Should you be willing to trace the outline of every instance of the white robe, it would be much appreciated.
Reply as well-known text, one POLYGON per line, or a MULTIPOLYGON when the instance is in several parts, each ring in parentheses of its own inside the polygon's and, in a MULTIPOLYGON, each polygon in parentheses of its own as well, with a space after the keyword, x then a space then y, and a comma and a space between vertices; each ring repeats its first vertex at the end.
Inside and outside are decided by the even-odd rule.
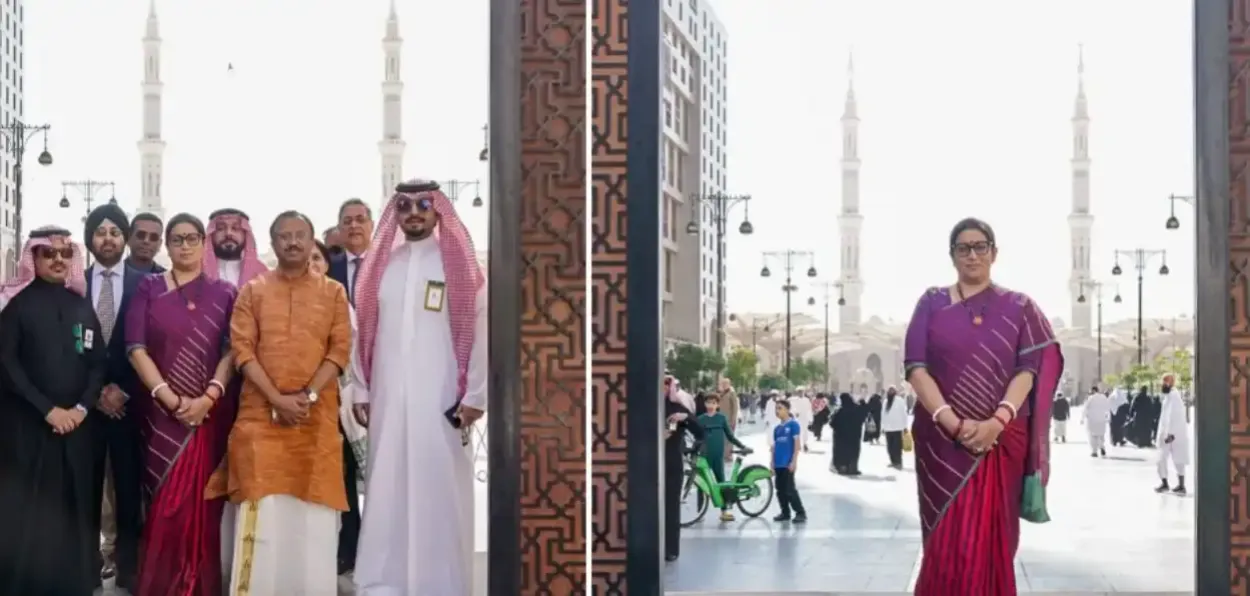
POLYGON ((806 397, 796 397, 791 399, 791 413, 795 419, 799 422, 801 429, 801 441, 802 445, 807 446, 808 442, 813 414, 811 400, 806 397))
MULTIPOLYGON (((239 288, 239 282, 242 272, 242 260, 228 260, 220 259, 218 262, 218 275, 219 279, 226 281, 239 288)), ((212 250, 211 247, 207 250, 212 250)))
MULTIPOLYGON (((433 239, 405 243, 392 254, 382 278, 371 388, 358 387, 352 392, 356 403, 370 403, 366 496, 354 579, 358 596, 407 596, 411 595, 470 596, 473 592, 474 527, 473 444, 463 445, 462 432, 451 427, 443 413, 456 403, 457 367, 453 351, 446 297, 441 311, 426 309, 427 283, 446 281, 439 248, 433 239)), ((478 294, 474 344, 471 355, 464 405, 485 411, 488 374, 487 295, 484 286, 478 294)))
POLYGON ((1183 466, 1190 464, 1189 441, 1189 435, 1184 402, 1180 392, 1176 388, 1163 394, 1159 421, 1157 429, 1157 441, 1159 453, 1159 466, 1161 471, 1166 469, 1166 464, 1169 460, 1178 468, 1178 473, 1183 475, 1183 466), (1170 443, 1164 443, 1168 435, 1172 435, 1175 439, 1170 443))
POLYGON ((1106 432, 1106 428, 1111 412, 1111 399, 1100 393, 1093 393, 1087 399, 1083 409, 1082 420, 1091 436, 1103 436, 1106 432))

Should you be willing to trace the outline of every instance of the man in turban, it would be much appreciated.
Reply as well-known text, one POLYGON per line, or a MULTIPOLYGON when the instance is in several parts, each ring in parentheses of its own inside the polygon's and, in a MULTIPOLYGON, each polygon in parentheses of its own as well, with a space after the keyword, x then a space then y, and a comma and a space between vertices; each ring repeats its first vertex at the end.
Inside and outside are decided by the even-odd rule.
POLYGON ((125 317, 130 298, 145 274, 128 266, 123 259, 131 231, 130 222, 120 207, 110 203, 94 208, 86 218, 84 236, 90 253, 96 261, 85 271, 86 291, 101 326, 100 342, 108 354, 108 366, 104 386, 96 405, 94 430, 96 435, 95 465, 97 501, 101 503, 100 526, 103 539, 100 549, 101 577, 106 579, 117 575, 117 585, 128 590, 133 586, 138 570, 138 545, 141 533, 141 499, 140 486, 141 446, 139 417, 129 406, 129 396, 140 393, 137 376, 129 361, 124 339, 125 317))
POLYGON ((1169 490, 1169 479, 1168 461, 1172 463, 1177 475, 1177 482, 1171 492, 1182 495, 1187 493, 1185 482, 1185 470, 1190 458, 1189 448, 1190 442, 1184 402, 1181 392, 1174 387, 1175 379, 1174 375, 1168 374, 1163 377, 1160 405, 1160 412, 1156 436, 1159 443, 1158 473, 1162 481, 1156 492, 1164 493, 1169 490))
POLYGON ((358 341, 353 364, 355 415, 369 430, 367 494, 355 574, 359 595, 428 594, 467 596, 473 593, 474 501, 471 425, 484 415, 487 398, 487 295, 484 275, 476 260, 472 241, 449 200, 434 182, 417 181, 399 185, 378 221, 376 235, 357 282, 358 341))
POLYGON ((71 242, 69 230, 42 227, 32 233, 21 254, 18 275, 0 288, 0 376, 5 399, 0 400, 0 518, 4 539, 0 541, 0 594, 90 594, 99 580, 98 495, 94 488, 94 417, 87 417, 99 398, 107 370, 107 350, 95 312, 84 295, 83 249, 71 242))
POLYGON ((226 280, 240 288, 252 279, 269 270, 259 258, 257 245, 247 214, 237 209, 228 208, 217 210, 210 214, 208 229, 213 250, 204 251, 204 262, 203 271, 209 278, 226 280))

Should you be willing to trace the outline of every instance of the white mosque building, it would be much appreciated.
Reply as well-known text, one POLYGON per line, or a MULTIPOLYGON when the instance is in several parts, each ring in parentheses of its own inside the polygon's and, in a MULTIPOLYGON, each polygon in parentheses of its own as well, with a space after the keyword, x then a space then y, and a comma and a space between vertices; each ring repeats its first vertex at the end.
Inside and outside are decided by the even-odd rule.
MULTIPOLYGON (((843 391, 865 382, 872 391, 903 383, 903 346, 907 322, 886 321, 874 315, 863 321, 860 237, 864 217, 859 213, 859 175, 861 163, 858 154, 859 121, 854 85, 852 60, 848 64, 848 84, 842 118, 842 208, 838 219, 840 231, 840 277, 833 285, 840 290, 843 304, 831 303, 830 310, 837 310, 839 331, 828 334, 828 367, 832 374, 827 389, 843 391)), ((1062 388, 1067 392, 1087 391, 1099 378, 1099 360, 1103 376, 1124 372, 1137 362, 1137 319, 1103 322, 1100 335, 1093 314, 1101 290, 1091 270, 1092 233, 1094 220, 1091 209, 1088 102, 1085 94, 1083 50, 1078 60, 1078 81, 1072 125, 1073 142, 1072 169, 1072 211, 1068 218, 1071 242, 1071 269, 1069 279, 1071 299, 1071 325, 1058 318, 1051 320, 1065 353, 1066 369, 1062 388)), ((734 313, 727 322, 728 346, 749 348, 757 354, 761 372, 778 372, 784 367, 785 313, 734 313)), ((1194 322, 1192 316, 1167 319, 1146 319, 1142 323, 1145 362, 1193 346, 1194 322)), ((791 313, 792 359, 822 361, 825 356, 825 321, 807 314, 791 313)), ((1110 301, 1112 296, 1103 294, 1101 299, 1110 301)))

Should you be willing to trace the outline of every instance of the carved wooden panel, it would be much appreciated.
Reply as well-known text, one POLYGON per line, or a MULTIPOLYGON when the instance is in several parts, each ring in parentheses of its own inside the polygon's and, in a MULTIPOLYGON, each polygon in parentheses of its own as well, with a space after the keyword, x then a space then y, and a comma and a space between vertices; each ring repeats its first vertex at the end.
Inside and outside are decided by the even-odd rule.
POLYGON ((587 353, 584 338, 586 304, 585 193, 585 12, 584 0, 521 0, 521 151, 522 169, 521 250, 524 269, 520 291, 522 303, 521 342, 522 397, 520 426, 521 444, 521 595, 585 595, 586 565, 586 504, 585 370, 587 353))
POLYGON ((1230 507, 1229 532, 1232 594, 1250 595, 1250 301, 1250 279, 1248 267, 1250 263, 1250 0, 1230 0, 1229 41, 1229 153, 1230 193, 1230 350, 1230 507))
POLYGON ((593 0, 592 47, 592 223, 592 367, 591 412, 592 420, 593 594, 606 596, 622 596, 626 593, 627 481, 626 434, 626 262, 627 28, 628 0, 593 0))

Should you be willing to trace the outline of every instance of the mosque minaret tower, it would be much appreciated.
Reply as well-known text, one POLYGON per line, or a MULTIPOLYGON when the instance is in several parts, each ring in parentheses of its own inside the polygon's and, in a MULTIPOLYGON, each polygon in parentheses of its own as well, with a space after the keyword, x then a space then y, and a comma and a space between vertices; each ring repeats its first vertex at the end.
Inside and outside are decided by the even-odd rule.
POLYGON ((1071 162, 1072 174, 1072 211, 1068 218, 1071 240, 1071 265, 1070 288, 1072 311, 1070 325, 1076 329, 1091 330, 1092 308, 1097 299, 1091 294, 1097 290, 1088 285, 1093 278, 1091 272, 1092 230, 1094 219, 1090 207, 1090 200, 1089 116, 1084 84, 1083 46, 1078 54, 1078 84, 1074 112, 1072 119, 1073 151, 1071 162), (1085 302, 1079 302, 1079 296, 1086 294, 1085 302))
POLYGON ((378 145, 381 156, 382 176, 382 201, 387 200, 394 192, 397 185, 402 179, 403 162, 406 144, 403 139, 402 120, 402 98, 403 84, 401 78, 401 57, 403 40, 400 34, 398 16, 394 0, 391 0, 386 27, 386 33, 383 39, 384 61, 384 79, 382 84, 383 106, 383 122, 382 139, 378 145))
POLYGON ((843 140, 841 168, 842 184, 842 206, 838 221, 840 233, 840 274, 841 292, 846 304, 838 308, 840 325, 839 333, 854 333, 862 320, 862 305, 863 283, 860 272, 860 254, 863 217, 859 212, 860 170, 861 164, 858 153, 858 134, 859 120, 854 89, 854 64, 852 55, 848 60, 847 75, 847 89, 843 115, 841 119, 843 140))
POLYGON ((142 90, 143 98, 142 137, 138 144, 140 155, 141 181, 141 195, 139 210, 153 213, 164 220, 164 208, 162 196, 163 156, 166 144, 162 137, 161 125, 162 117, 162 90, 160 57, 161 41, 155 0, 151 0, 143 39, 144 59, 142 90))

